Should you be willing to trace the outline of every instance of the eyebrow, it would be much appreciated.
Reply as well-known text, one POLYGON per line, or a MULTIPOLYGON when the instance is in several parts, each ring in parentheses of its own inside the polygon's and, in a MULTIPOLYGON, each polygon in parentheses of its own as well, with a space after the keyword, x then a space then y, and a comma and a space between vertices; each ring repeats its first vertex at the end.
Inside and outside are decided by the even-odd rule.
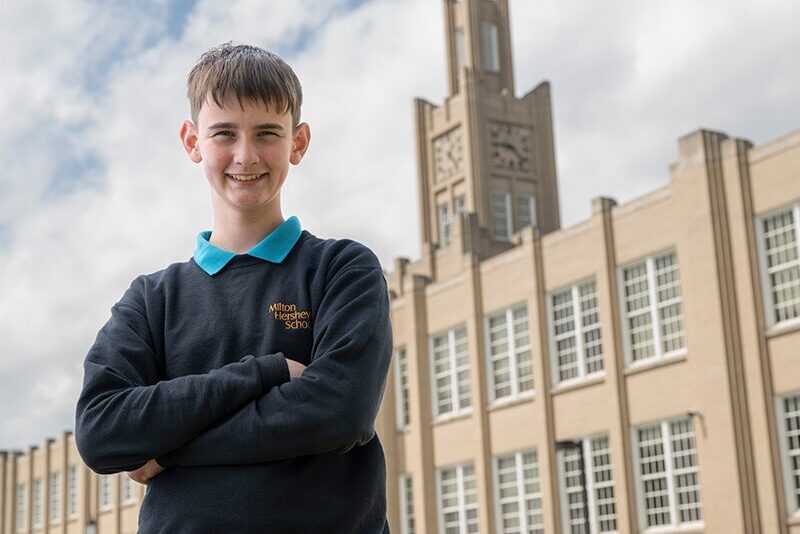
MULTIPOLYGON (((283 126, 278 123, 263 123, 265 124, 256 125, 253 129, 260 130, 283 130, 283 126)), ((219 122, 213 124, 208 127, 210 129, 235 129, 238 127, 235 123, 227 122, 219 122)))

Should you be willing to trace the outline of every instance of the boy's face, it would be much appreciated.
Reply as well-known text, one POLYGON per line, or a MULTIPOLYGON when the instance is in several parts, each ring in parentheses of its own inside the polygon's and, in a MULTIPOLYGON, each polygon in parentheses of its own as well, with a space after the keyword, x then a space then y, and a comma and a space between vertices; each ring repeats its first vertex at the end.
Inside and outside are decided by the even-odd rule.
POLYGON ((212 200, 215 210, 221 209, 229 213, 240 211, 262 211, 266 215, 280 214, 280 190, 288 174, 289 164, 297 165, 304 155, 310 140, 310 131, 308 125, 303 123, 293 130, 291 113, 278 113, 261 102, 243 101, 241 107, 235 96, 231 95, 222 100, 222 107, 218 106, 211 98, 207 98, 198 115, 197 125, 188 120, 184 122, 180 134, 183 145, 193 162, 203 164, 204 172, 212 191, 212 200))

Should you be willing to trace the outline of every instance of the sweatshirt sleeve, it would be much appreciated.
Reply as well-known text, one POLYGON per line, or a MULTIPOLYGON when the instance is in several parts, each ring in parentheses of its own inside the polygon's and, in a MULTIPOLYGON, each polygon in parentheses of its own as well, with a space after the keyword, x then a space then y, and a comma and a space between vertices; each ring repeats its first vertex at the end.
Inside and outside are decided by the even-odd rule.
POLYGON ((312 361, 300 377, 273 388, 220 423, 207 430, 179 449, 156 459, 163 466, 229 465, 267 462, 305 455, 329 452, 345 452, 357 445, 363 445, 374 437, 374 423, 381 403, 391 356, 392 341, 387 286, 377 259, 372 255, 375 264, 365 267, 350 267, 338 272, 328 285, 317 312, 312 353, 312 361))
POLYGON ((182 376, 169 380, 158 380, 158 366, 149 326, 141 302, 138 278, 120 301, 111 309, 111 317, 99 332, 84 361, 84 379, 76 410, 75 434, 77 447, 86 465, 97 473, 104 474, 135 470, 150 460, 179 447, 206 429, 242 407, 272 387, 289 380, 288 366, 282 353, 259 356, 246 355, 240 360, 203 374, 182 376))

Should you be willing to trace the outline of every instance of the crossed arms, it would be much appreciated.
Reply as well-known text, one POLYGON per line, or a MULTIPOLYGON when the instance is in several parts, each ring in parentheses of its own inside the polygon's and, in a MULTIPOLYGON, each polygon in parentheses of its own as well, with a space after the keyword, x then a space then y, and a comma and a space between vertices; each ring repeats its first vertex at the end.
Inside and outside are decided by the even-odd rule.
POLYGON ((170 380, 157 381, 156 359, 146 317, 137 302, 138 291, 133 285, 118 304, 85 359, 84 385, 76 408, 76 442, 84 462, 97 473, 106 474, 136 470, 155 458, 161 466, 229 465, 267 462, 310 454, 345 452, 370 440, 374 435, 374 421, 380 406, 391 356, 391 333, 386 286, 379 266, 345 267, 329 282, 316 315, 312 361, 299 378, 290 381, 286 360, 281 353, 246 357, 205 374, 181 376, 170 380))

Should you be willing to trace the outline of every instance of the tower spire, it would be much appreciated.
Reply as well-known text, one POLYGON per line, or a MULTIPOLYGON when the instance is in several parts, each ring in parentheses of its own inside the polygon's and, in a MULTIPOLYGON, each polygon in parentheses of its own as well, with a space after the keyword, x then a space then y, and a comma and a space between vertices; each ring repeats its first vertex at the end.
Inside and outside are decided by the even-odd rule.
POLYGON ((514 88, 508 6, 507 0, 443 0, 445 12, 447 61, 449 97, 459 93, 463 76, 472 76, 481 80, 488 91, 500 92, 504 89, 513 94, 514 88))

